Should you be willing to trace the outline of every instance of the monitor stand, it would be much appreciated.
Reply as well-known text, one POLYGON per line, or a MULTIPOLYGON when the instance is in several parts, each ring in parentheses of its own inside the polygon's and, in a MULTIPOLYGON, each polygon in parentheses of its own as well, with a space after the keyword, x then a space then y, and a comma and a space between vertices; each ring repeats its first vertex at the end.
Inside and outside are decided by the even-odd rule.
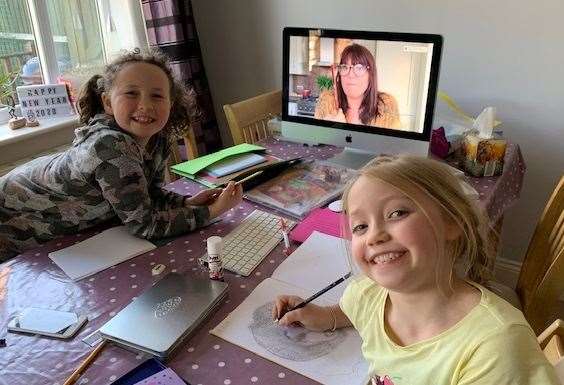
POLYGON ((333 163, 349 168, 357 170, 361 168, 371 160, 377 156, 377 154, 370 152, 349 147, 345 147, 343 151, 331 158, 327 159, 327 162, 333 163))

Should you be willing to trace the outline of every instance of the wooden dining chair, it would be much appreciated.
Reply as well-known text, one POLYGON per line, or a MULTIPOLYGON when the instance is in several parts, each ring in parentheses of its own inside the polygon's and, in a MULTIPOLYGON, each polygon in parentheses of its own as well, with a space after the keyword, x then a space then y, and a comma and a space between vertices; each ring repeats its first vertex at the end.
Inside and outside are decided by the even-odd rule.
POLYGON ((184 136, 171 147, 171 152, 166 169, 165 182, 168 183, 178 180, 180 176, 170 171, 171 166, 182 162, 186 160, 197 158, 199 155, 197 148, 195 137, 192 129, 189 129, 184 136), (181 146, 178 142, 183 142, 184 146, 183 151, 184 156, 180 155, 182 154, 181 146))
POLYGON ((564 318, 564 314, 556 314, 563 309, 559 308, 561 297, 564 292, 564 175, 558 183, 549 200, 541 216, 530 242, 523 263, 516 288, 517 293, 521 301, 524 315, 537 334, 547 327, 549 322, 556 318, 564 318))
POLYGON ((275 116, 281 114, 282 102, 282 96, 281 89, 263 94, 232 104, 227 104, 223 106, 234 145, 242 143, 254 143, 270 135, 267 125, 268 121, 275 116))
POLYGON ((544 331, 537 338, 542 350, 549 362, 553 365, 562 384, 564 384, 564 321, 560 319, 557 319, 544 331))
POLYGON ((537 337, 538 341, 545 355, 551 364, 556 366, 560 361, 564 362, 564 321, 560 319, 557 319, 537 337))
POLYGON ((545 207, 531 239, 522 265, 515 291, 512 293, 508 287, 498 284, 486 286, 521 309, 536 334, 541 333, 554 318, 564 318, 561 298, 564 291, 564 177, 563 175, 554 190, 545 207))

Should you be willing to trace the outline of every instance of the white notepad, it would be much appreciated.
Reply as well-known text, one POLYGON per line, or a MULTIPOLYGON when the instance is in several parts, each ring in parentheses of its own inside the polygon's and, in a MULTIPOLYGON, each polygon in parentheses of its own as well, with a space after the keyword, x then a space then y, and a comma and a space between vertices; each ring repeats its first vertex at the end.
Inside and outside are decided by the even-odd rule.
POLYGON ((49 257, 72 279, 76 281, 91 275, 115 265, 156 248, 154 244, 144 239, 138 238, 130 234, 124 226, 118 226, 104 231, 83 241, 63 249, 49 253, 49 257))

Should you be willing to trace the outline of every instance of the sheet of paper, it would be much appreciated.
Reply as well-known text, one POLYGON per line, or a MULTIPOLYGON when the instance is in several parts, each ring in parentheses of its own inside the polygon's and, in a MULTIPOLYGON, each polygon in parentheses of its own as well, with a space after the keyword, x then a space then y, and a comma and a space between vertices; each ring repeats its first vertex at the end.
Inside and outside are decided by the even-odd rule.
POLYGON ((271 312, 273 301, 279 294, 291 294, 306 297, 308 292, 268 277, 225 319, 210 332, 215 335, 307 377, 326 385, 363 385, 367 383, 368 366, 361 354, 361 340, 354 328, 339 329, 334 332, 312 332, 300 327, 283 327, 273 322, 271 312))
POLYGON ((141 381, 136 383, 135 385, 185 385, 185 383, 171 368, 167 368, 150 376, 141 381))
POLYGON ((124 226, 118 226, 104 231, 83 241, 63 249, 49 253, 49 257, 72 279, 76 281, 91 275, 144 253, 154 249, 156 246, 150 242, 130 234, 124 226))
MULTIPOLYGON (((351 265, 349 261, 347 241, 342 239, 315 231, 273 272, 272 277, 280 281, 305 289, 307 293, 306 298, 322 289, 351 271, 351 265)), ((338 302, 348 283, 352 277, 321 296, 334 302, 338 302)))

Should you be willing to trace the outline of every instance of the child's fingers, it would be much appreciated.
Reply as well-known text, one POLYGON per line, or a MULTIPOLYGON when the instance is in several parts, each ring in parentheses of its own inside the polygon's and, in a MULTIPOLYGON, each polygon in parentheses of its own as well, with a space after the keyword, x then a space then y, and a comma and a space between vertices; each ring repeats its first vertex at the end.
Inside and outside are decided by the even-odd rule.
POLYGON ((223 190, 220 188, 215 188, 211 189, 205 190, 209 196, 212 196, 220 194, 223 190))
POLYGON ((293 307, 297 303, 301 302, 301 298, 294 296, 284 295, 280 295, 275 300, 272 312, 273 319, 278 319, 284 313, 285 309, 293 307))
POLYGON ((236 195, 237 197, 241 196, 242 198, 243 190, 242 185, 238 184, 239 185, 236 185, 234 190, 233 195, 236 195))
POLYGON ((303 317, 302 316, 302 309, 298 309, 285 313, 284 316, 279 320, 279 324, 283 326, 289 326, 295 323, 301 323, 303 317))
POLYGON ((235 188, 235 186, 234 182, 229 182, 223 190, 222 193, 222 195, 225 194, 225 196, 229 196, 232 195, 235 188))
POLYGON ((277 300, 274 305, 271 313, 273 320, 278 320, 283 309, 283 304, 278 300, 277 300))

